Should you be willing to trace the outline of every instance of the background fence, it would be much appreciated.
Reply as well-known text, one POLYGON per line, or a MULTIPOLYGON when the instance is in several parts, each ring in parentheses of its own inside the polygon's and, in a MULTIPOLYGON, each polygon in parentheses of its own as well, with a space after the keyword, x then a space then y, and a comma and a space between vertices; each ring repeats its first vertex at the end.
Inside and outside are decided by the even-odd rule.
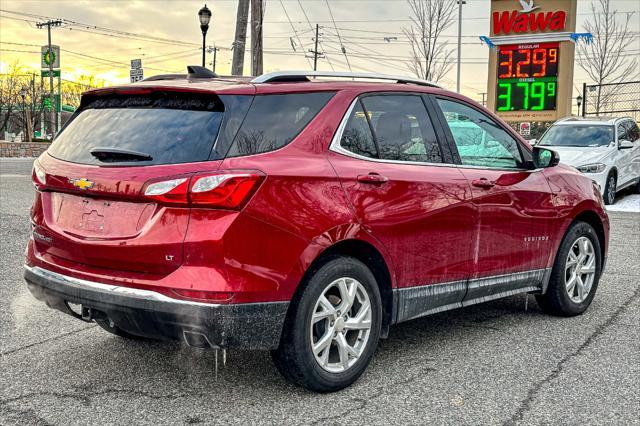
POLYGON ((640 81, 625 82, 596 85, 583 84, 583 93, 582 116, 597 115, 627 115, 633 117, 636 121, 640 121, 640 81))

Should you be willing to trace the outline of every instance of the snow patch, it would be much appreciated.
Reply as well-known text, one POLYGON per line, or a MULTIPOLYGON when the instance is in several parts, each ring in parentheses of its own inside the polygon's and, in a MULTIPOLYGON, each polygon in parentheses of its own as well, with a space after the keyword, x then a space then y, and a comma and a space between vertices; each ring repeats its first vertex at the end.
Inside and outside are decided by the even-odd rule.
POLYGON ((631 212, 640 213, 640 194, 632 194, 619 199, 612 205, 605 206, 608 211, 627 212, 631 212))

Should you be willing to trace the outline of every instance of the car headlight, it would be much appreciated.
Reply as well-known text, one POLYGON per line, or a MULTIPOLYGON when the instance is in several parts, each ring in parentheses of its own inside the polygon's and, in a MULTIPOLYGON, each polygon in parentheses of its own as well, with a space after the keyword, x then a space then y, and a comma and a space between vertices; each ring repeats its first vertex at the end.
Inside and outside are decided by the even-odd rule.
POLYGON ((592 164, 588 164, 577 167, 578 170, 583 173, 600 173, 604 171, 606 167, 606 165, 602 163, 596 163, 592 164))

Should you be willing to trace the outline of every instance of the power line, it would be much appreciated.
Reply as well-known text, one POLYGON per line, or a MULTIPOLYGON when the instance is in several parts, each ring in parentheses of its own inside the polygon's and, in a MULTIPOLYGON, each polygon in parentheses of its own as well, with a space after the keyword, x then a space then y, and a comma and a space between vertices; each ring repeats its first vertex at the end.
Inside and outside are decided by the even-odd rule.
MULTIPOLYGON (((313 31, 313 27, 305 10, 302 5, 300 0, 297 0, 297 2, 302 11, 305 18, 311 30, 313 31)), ((334 67, 329 58, 325 56, 325 58, 333 71, 335 71, 334 67)), ((318 40, 321 49, 325 50, 324 49, 320 40, 318 40)), ((318 34, 317 31, 316 34, 318 34)))
POLYGON ((325 0, 331 19, 333 22, 334 27, 340 43, 340 47, 342 52, 344 56, 349 69, 351 72, 351 66, 349 62, 349 59, 347 55, 346 50, 342 42, 333 14, 328 0, 325 0))
MULTIPOLYGON (((294 34, 298 41, 301 47, 304 49, 304 45, 301 40, 299 35, 294 26, 290 18, 282 0, 280 0, 280 2, 281 6, 294 33, 294 34)), ((305 54, 304 56, 309 66, 310 67, 311 67, 311 63, 309 58, 305 54)), ((295 52, 295 47, 294 50, 295 52)))

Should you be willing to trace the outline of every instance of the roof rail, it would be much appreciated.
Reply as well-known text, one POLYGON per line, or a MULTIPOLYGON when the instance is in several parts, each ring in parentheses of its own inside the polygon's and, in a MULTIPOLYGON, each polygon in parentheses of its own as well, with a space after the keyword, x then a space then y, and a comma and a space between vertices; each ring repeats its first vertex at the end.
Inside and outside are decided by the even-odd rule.
POLYGON ((424 86, 441 88, 442 87, 430 81, 404 76, 397 76, 384 74, 370 73, 348 72, 311 71, 277 71, 261 75, 251 80, 251 83, 297 82, 310 81, 308 77, 328 77, 360 79, 392 80, 402 84, 414 84, 424 86))

